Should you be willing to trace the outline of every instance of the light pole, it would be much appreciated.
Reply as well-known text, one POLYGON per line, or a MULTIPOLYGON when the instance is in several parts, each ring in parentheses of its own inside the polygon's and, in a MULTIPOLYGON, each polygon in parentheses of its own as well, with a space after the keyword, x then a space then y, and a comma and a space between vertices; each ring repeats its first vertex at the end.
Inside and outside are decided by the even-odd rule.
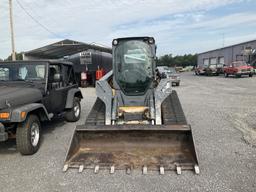
POLYGON ((11 36, 12 50, 12 60, 15 61, 16 59, 15 47, 14 36, 13 20, 12 5, 12 0, 9 0, 9 15, 10 19, 9 17, 10 23, 11 36))

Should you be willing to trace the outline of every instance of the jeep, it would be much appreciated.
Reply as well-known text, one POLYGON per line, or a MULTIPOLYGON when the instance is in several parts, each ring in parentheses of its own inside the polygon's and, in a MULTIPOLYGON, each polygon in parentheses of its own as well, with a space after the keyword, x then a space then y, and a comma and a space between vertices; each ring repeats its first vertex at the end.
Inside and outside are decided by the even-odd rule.
POLYGON ((37 152, 40 146, 41 134, 41 122, 45 121, 49 121, 56 116, 64 116, 67 122, 74 122, 79 120, 81 111, 80 101, 83 97, 75 80, 74 72, 72 63, 68 62, 48 60, 42 60, 40 61, 26 61, 0 62, 0 142, 4 142, 10 138, 16 138, 17 150, 23 155, 31 155, 37 152))

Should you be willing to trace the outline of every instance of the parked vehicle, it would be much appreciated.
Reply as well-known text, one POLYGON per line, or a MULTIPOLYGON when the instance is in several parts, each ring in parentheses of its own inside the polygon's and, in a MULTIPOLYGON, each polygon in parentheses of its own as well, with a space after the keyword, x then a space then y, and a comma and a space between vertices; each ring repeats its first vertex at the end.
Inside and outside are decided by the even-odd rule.
POLYGON ((212 64, 208 65, 205 69, 205 75, 209 75, 207 76, 213 75, 217 75, 218 76, 219 75, 217 67, 217 64, 212 64))
POLYGON ((106 74, 108 72, 112 69, 112 56, 110 53, 91 51, 85 51, 70 56, 65 58, 66 60, 71 62, 74 63, 74 69, 77 80, 78 81, 80 86, 85 87, 91 85, 95 86, 96 78, 96 74, 97 70, 102 71, 102 75, 106 74))
POLYGON ((192 71, 194 67, 192 66, 187 66, 179 70, 179 72, 187 72, 192 71))
POLYGON ((223 73, 223 64, 211 64, 207 66, 201 66, 196 68, 195 70, 195 74, 198 75, 208 75, 206 76, 217 75, 217 76, 222 73, 223 73))
POLYGON ((176 85, 174 86, 179 86, 180 84, 180 75, 179 75, 174 67, 161 66, 157 67, 157 68, 160 75, 160 78, 170 78, 172 85, 172 86, 176 85))
POLYGON ((204 75, 206 71, 205 72, 205 68, 201 66, 197 66, 195 69, 195 75, 204 75))
POLYGON ((83 97, 75 80, 75 76, 72 63, 60 61, 26 61, 4 62, 0 62, 0 142, 4 142, 10 138, 16 138, 17 150, 24 155, 30 155, 36 153, 39 149, 41 137, 41 122, 46 121, 50 121, 54 116, 63 115, 67 121, 72 122, 79 120, 81 111, 80 101, 83 97))
POLYGON ((183 72, 183 67, 177 66, 179 67, 175 67, 175 70, 178 72, 183 72))
POLYGON ((179 73, 176 73, 178 72, 174 69, 176 68, 169 68, 166 73, 168 77, 169 78, 170 78, 172 85, 172 86, 176 85, 174 86, 179 86, 180 84, 180 80, 181 82, 179 73))
POLYGON ((224 68, 225 64, 220 63, 218 64, 217 65, 217 73, 219 74, 223 74, 224 72, 224 68))
POLYGON ((229 66, 225 66, 224 69, 224 76, 227 77, 231 75, 233 75, 237 77, 241 77, 243 75, 249 75, 249 77, 252 77, 254 73, 253 67, 252 67, 245 62, 243 61, 234 61, 236 62, 232 62, 229 66))

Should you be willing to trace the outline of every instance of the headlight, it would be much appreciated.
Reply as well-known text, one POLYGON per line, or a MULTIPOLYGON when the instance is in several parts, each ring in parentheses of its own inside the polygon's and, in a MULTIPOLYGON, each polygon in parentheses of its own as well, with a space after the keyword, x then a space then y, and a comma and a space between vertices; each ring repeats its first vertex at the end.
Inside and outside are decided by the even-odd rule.
POLYGON ((9 119, 10 117, 10 113, 8 112, 3 112, 1 113, 0 114, 0 119, 9 119))
POLYGON ((148 42, 151 44, 153 44, 155 42, 154 39, 155 38, 149 38, 148 42))
POLYGON ((118 40, 116 39, 114 39, 112 43, 114 46, 118 45, 118 40))

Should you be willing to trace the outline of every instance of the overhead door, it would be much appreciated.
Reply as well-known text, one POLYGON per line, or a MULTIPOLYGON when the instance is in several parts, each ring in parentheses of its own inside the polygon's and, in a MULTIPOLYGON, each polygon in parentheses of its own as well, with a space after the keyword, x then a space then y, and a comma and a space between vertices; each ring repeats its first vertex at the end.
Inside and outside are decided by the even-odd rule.
POLYGON ((220 64, 224 64, 224 57, 219 57, 219 59, 218 63, 220 64))
POLYGON ((217 59, 215 58, 210 58, 210 64, 213 65, 217 64, 217 59))
POLYGON ((209 59, 203 59, 203 62, 204 66, 208 66, 209 64, 209 59))

